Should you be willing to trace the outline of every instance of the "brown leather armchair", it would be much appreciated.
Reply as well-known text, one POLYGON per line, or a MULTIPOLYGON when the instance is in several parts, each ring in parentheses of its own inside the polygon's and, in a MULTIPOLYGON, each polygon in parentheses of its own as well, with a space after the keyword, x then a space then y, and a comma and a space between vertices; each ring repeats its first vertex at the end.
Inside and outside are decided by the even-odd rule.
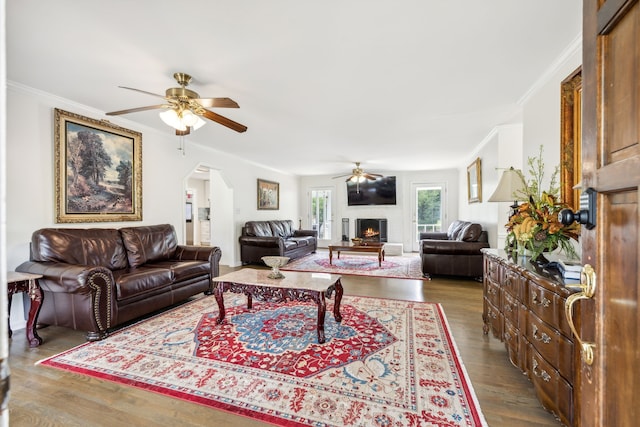
POLYGON ((483 273, 483 255, 480 249, 489 247, 487 232, 482 230, 482 225, 466 221, 456 220, 450 226, 447 232, 426 232, 420 233, 420 253, 422 264, 422 272, 424 277, 429 278, 433 275, 447 275, 472 277, 477 280, 481 280, 483 273))

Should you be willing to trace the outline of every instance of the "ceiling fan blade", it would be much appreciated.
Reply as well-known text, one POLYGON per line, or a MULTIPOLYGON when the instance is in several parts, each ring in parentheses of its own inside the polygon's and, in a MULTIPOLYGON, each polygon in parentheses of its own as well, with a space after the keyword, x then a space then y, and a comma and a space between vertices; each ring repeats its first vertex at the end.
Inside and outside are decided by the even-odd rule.
POLYGON ((118 115, 131 113, 135 112, 144 111, 155 109, 160 109, 168 107, 168 105, 164 104, 160 104, 162 105, 157 105, 141 107, 129 109, 110 112, 106 113, 106 115, 118 115))
POLYGON ((207 118, 231 129, 241 133, 246 131, 247 127, 243 125, 225 117, 208 110, 205 110, 202 115, 207 118))
POLYGON ((363 175, 366 179, 371 180, 375 180, 383 176, 384 175, 376 174, 364 173, 363 175))
POLYGON ((121 86, 117 86, 120 88, 131 90, 146 94, 153 96, 158 97, 165 99, 166 97, 163 95, 161 95, 138 89, 134 88, 127 87, 121 86))
POLYGON ((229 98, 199 98, 193 100, 197 102, 197 103, 206 108, 212 108, 210 107, 219 108, 239 108, 239 106, 236 102, 229 98))

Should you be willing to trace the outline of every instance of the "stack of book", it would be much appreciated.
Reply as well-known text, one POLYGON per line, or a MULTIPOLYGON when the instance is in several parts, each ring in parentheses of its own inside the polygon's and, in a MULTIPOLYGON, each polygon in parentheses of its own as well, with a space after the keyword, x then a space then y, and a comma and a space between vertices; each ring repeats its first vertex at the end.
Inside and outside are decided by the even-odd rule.
POLYGON ((581 274, 582 266, 579 261, 571 261, 559 259, 558 262, 558 268, 562 274, 565 283, 579 283, 581 278, 581 274))

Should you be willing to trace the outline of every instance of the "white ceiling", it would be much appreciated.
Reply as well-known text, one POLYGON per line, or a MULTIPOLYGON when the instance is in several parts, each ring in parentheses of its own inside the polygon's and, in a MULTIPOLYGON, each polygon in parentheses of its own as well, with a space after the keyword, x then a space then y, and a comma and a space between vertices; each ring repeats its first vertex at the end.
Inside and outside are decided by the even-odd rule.
MULTIPOLYGON (((229 97, 241 104, 239 109, 213 109, 218 113, 249 127, 242 135, 213 122, 192 133, 187 140, 222 150, 281 171, 299 175, 338 174, 349 172, 357 160, 369 172, 438 169, 458 166, 495 126, 519 120, 519 101, 580 36, 582 0, 394 0, 180 0, 125 0, 87 1, 7 0, 7 81, 35 88, 104 112, 157 104, 158 98, 116 87, 129 86, 162 95, 167 87, 176 87, 173 72, 187 72, 195 78, 189 87, 204 97, 229 97)), ((137 123, 171 134, 172 130, 160 121, 157 110, 124 115, 133 130, 137 123)))

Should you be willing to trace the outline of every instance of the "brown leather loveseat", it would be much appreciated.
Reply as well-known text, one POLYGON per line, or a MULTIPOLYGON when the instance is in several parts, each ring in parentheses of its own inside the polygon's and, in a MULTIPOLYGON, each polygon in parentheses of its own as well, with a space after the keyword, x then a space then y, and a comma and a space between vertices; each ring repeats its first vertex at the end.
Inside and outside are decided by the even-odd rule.
POLYGON ((245 223, 239 241, 242 264, 258 263, 263 264, 261 257, 266 256, 284 256, 292 259, 316 252, 317 248, 317 230, 293 230, 293 220, 270 220, 268 221, 250 221, 245 223))
POLYGON ((43 275, 39 282, 45 294, 38 320, 39 324, 60 326, 87 331, 87 339, 91 341, 105 338, 113 328, 124 323, 181 301, 202 292, 209 295, 213 291, 212 278, 219 275, 219 261, 222 253, 218 247, 202 247, 178 245, 173 225, 163 224, 151 226, 128 227, 119 229, 107 228, 75 229, 71 228, 46 228, 35 231, 32 235, 30 260, 20 265, 16 270, 43 275))
POLYGON ((477 280, 483 276, 483 255, 480 249, 489 247, 487 232, 483 230, 480 224, 456 220, 449 227, 447 232, 420 232, 420 253, 422 264, 422 274, 429 279, 432 275, 448 275, 473 277, 477 280))

